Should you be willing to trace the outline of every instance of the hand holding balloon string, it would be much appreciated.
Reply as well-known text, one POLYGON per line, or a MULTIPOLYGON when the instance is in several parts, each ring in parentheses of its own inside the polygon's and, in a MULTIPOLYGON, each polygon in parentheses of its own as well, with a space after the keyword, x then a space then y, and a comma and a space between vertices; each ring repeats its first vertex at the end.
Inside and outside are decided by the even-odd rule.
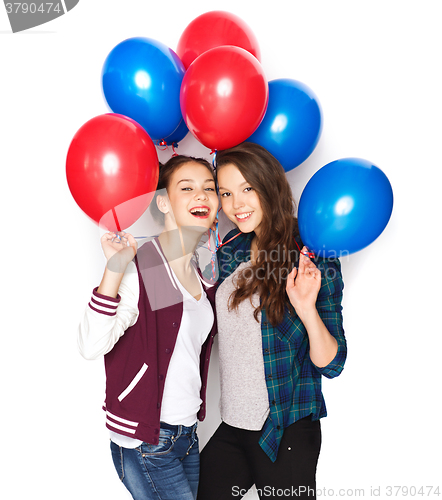
POLYGON ((337 341, 330 333, 321 318, 316 307, 316 302, 319 291, 321 287, 321 272, 311 260, 306 256, 307 248, 303 247, 299 260, 299 265, 298 269, 294 268, 287 278, 286 290, 290 301, 294 307, 297 314, 304 325, 308 334, 309 346, 309 355, 312 362, 318 367, 325 367, 333 360, 336 355, 338 347, 337 341))
POLYGON ((111 271, 117 273, 124 273, 130 261, 133 259, 137 252, 138 244, 134 237, 129 233, 122 231, 117 233, 113 232, 108 232, 103 235, 101 239, 101 243, 104 254, 107 260, 107 268, 111 271))
POLYGON ((308 250, 304 245, 299 260, 299 268, 294 267, 287 279, 286 291, 290 301, 301 320, 310 312, 316 309, 316 301, 321 285, 321 272, 311 260, 308 256, 308 250))

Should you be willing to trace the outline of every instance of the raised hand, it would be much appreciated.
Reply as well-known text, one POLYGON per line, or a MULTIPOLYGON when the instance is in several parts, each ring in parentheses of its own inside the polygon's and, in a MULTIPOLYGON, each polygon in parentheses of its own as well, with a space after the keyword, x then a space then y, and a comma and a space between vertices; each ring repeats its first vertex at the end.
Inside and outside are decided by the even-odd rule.
POLYGON ((101 239, 101 243, 104 254, 107 260, 107 266, 111 271, 123 274, 129 262, 133 259, 137 252, 137 243, 134 237, 129 233, 122 231, 118 233, 110 232, 104 234, 101 239))
POLYGON ((307 248, 303 246, 299 261, 299 269, 294 268, 287 278, 286 291, 290 301, 301 320, 307 314, 315 310, 317 297, 321 286, 321 272, 316 266, 304 253, 308 252, 307 248))

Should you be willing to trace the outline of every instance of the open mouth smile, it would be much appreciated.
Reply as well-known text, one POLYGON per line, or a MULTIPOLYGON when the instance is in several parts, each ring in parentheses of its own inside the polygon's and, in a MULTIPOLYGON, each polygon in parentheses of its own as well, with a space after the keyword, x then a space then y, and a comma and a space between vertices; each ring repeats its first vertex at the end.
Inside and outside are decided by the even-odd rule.
POLYGON ((205 219, 209 217, 210 211, 209 207, 205 206, 200 206, 198 207, 193 207, 190 211, 190 212, 194 217, 199 218, 205 219))
POLYGON ((249 219, 253 213, 254 212, 246 212, 248 213, 235 214, 236 219, 240 222, 241 222, 245 221, 249 219))

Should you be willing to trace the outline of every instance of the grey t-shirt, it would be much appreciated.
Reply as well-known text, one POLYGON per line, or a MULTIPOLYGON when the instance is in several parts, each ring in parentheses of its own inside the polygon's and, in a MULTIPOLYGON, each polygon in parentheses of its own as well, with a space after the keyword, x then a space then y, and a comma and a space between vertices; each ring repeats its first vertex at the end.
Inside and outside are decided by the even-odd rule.
POLYGON ((237 276, 243 270, 251 266, 251 261, 240 264, 236 270, 219 287, 216 294, 216 308, 217 314, 221 389, 220 410, 222 420, 229 425, 246 430, 261 430, 264 423, 269 413, 269 404, 265 376, 262 348, 261 323, 261 314, 257 315, 259 322, 255 320, 253 314, 255 309, 259 304, 259 297, 256 293, 252 298, 252 304, 248 298, 241 302, 237 310, 228 311, 228 301, 231 294, 235 289, 237 276))

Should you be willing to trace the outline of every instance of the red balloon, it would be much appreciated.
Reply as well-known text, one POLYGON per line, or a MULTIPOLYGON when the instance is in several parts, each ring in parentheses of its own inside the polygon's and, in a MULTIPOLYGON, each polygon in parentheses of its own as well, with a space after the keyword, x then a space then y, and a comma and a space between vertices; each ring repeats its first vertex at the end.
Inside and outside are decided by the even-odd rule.
POLYGON ((263 118, 268 104, 268 84, 262 68, 258 60, 243 48, 229 46, 223 46, 211 49, 200 55, 189 67, 184 76, 181 88, 180 99, 181 111, 187 126, 193 135, 205 146, 212 149, 227 149, 244 141, 256 130, 263 118))
POLYGON ((246 50, 260 60, 260 49, 256 38, 250 28, 242 19, 235 15, 228 12, 220 11, 212 11, 201 15, 192 21, 183 32, 179 40, 176 52, 182 61, 186 69, 199 55, 212 48, 226 45, 230 45, 240 47, 246 50))
POLYGON ((132 225, 146 210, 152 198, 157 186, 159 171, 159 164, 155 146, 146 131, 135 121, 125 116, 117 114, 104 114, 91 119, 79 129, 72 140, 68 151, 66 163, 66 172, 69 188, 73 197, 81 209, 93 220, 110 231, 119 231, 132 225))

